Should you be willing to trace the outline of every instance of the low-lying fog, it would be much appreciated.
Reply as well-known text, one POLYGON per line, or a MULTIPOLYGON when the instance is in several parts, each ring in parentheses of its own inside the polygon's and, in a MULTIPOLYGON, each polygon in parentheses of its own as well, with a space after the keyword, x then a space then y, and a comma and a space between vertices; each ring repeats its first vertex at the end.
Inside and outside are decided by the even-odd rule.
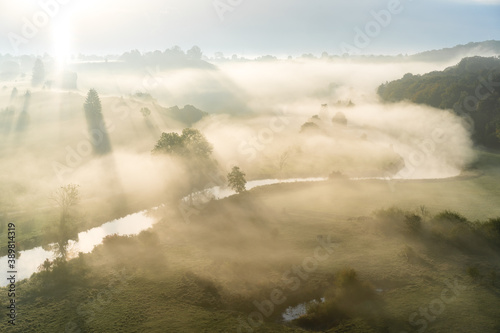
POLYGON ((3 192, 0 199, 5 210, 24 207, 30 202, 37 206, 49 205, 48 195, 59 186, 70 183, 81 184, 83 199, 92 199, 124 192, 132 200, 164 190, 167 183, 172 187, 182 182, 185 171, 172 159, 151 156, 151 151, 162 132, 179 132, 188 125, 165 114, 163 108, 191 105, 210 114, 192 126, 200 130, 214 146, 214 156, 223 172, 228 172, 231 166, 238 164, 250 179, 308 177, 325 177, 335 171, 350 177, 438 178, 455 176, 474 159, 470 134, 461 120, 450 112, 404 103, 386 105, 379 102, 375 91, 381 83, 402 77, 406 73, 420 74, 444 68, 454 64, 410 63, 383 63, 371 64, 367 62, 309 60, 216 62, 214 69, 138 70, 118 70, 110 65, 71 67, 78 75, 78 91, 65 91, 30 87, 31 72, 26 74, 25 80, 3 81, 0 93, 0 150, 1 154, 0 181, 3 192), (103 105, 103 115, 111 141, 112 154, 105 157, 94 156, 83 109, 86 94, 90 88, 97 89, 103 105), (151 110, 151 116, 144 117, 140 111, 144 106, 151 110), (11 90, 15 87, 19 94, 11 102, 11 90), (138 91, 153 96, 133 96, 138 91), (30 98, 25 95, 27 90, 31 91, 30 98))

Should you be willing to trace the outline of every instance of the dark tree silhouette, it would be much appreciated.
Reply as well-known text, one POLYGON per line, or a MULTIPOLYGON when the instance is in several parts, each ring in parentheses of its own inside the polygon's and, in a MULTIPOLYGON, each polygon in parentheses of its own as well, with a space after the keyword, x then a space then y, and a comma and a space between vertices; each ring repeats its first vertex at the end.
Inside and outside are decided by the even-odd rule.
POLYGON ((71 184, 61 187, 50 197, 57 205, 60 210, 60 217, 58 229, 56 233, 57 242, 56 251, 65 260, 67 256, 67 248, 69 240, 75 238, 77 235, 76 229, 74 225, 75 219, 78 218, 75 208, 78 204, 80 200, 79 186, 74 184, 71 184))
POLYGON ((162 133, 161 137, 155 146, 152 152, 154 154, 158 154, 160 153, 183 156, 184 146, 183 140, 179 134, 174 132, 169 133, 162 133))
POLYGON ((242 172, 239 167, 235 166, 234 165, 231 172, 227 174, 228 184, 229 186, 238 193, 241 193, 246 191, 245 185, 246 185, 245 173, 242 172))
POLYGON ((85 101, 84 105, 84 109, 86 113, 93 114, 101 114, 102 112, 102 107, 100 99, 96 90, 94 89, 90 89, 87 95, 86 101, 85 101))
POLYGON ((189 176, 189 187, 190 192, 195 189, 204 188, 208 186, 214 186, 214 182, 219 183, 224 183, 218 179, 225 177, 217 172, 217 162, 211 156, 213 149, 212 145, 208 142, 204 136, 199 130, 191 128, 187 128, 183 130, 181 135, 175 132, 169 133, 163 133, 152 151, 152 155, 169 155, 178 158, 183 165, 189 176))
POLYGON ((191 128, 187 128, 183 130, 182 135, 180 135, 174 132, 170 133, 163 133, 160 139, 157 143, 152 152, 155 154, 159 153, 174 154, 183 157, 192 157, 200 159, 208 159, 213 151, 213 147, 199 130, 191 128))
POLYGON ((92 140, 94 152, 95 154, 102 155, 110 153, 112 149, 102 112, 102 107, 100 99, 96 90, 94 89, 90 89, 84 104, 84 109, 89 133, 92 140))
POLYGON ((442 109, 452 109, 456 115, 461 116, 464 124, 470 130, 472 138, 476 143, 492 148, 500 148, 500 140, 496 133, 497 126, 500 122, 500 89, 497 88, 497 84, 500 80, 500 59, 495 57, 470 57, 462 59, 459 63, 440 72, 436 71, 421 75, 405 74, 401 79, 383 84, 377 90, 380 97, 387 102, 397 102, 405 100, 419 104, 423 104, 442 109))
POLYGON ((192 128, 187 128, 183 130, 181 138, 182 138, 188 153, 195 157, 207 159, 209 158, 213 150, 213 146, 208 142, 204 136, 199 130, 192 128))

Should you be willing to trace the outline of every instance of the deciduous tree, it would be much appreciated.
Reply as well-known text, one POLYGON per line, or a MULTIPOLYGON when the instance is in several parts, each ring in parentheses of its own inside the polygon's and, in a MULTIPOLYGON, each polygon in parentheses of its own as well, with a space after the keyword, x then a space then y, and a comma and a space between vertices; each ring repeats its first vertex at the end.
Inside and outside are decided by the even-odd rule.
POLYGON ((238 193, 242 193, 242 192, 246 191, 246 184, 245 173, 242 172, 239 167, 235 166, 234 165, 231 172, 227 174, 228 184, 229 186, 238 193))

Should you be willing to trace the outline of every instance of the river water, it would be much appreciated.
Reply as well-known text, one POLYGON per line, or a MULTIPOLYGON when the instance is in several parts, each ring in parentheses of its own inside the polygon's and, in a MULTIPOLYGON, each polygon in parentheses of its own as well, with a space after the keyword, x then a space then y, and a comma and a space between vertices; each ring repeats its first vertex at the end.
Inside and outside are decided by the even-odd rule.
MULTIPOLYGON (((148 215, 145 210, 124 217, 107 222, 100 226, 78 233, 78 241, 70 241, 68 247, 73 256, 77 256, 79 252, 86 253, 90 253, 97 245, 101 244, 103 240, 106 236, 116 234, 121 236, 128 235, 137 235, 142 231, 150 228, 157 222, 156 219, 148 215)), ((54 260, 56 256, 54 252, 46 250, 40 246, 32 249, 19 252, 20 256, 16 261, 16 266, 15 268, 17 280, 25 279, 30 277, 46 259, 54 260)), ((256 180, 247 182, 246 187, 247 190, 260 186, 269 185, 279 183, 322 181, 327 178, 295 178, 282 180, 274 179, 256 180)), ((215 199, 222 199, 237 193, 229 188, 227 188, 217 186, 194 194, 186 197, 182 200, 187 200, 193 196, 198 197, 207 198, 207 192, 215 199)), ((8 284, 7 278, 9 274, 7 274, 7 256, 0 257, 0 266, 3 272, 4 278, 0 281, 0 286, 4 286, 8 284)))
MULTIPOLYGON (((142 211, 105 223, 98 227, 79 233, 77 241, 70 241, 69 246, 71 252, 77 254, 78 252, 89 253, 93 250, 95 246, 100 245, 106 236, 115 234, 120 235, 137 235, 142 231, 150 228, 157 222, 154 218, 147 215, 146 211, 142 211)), ((20 252, 21 256, 16 261, 17 280, 21 280, 30 277, 46 259, 55 259, 54 252, 45 250, 41 247, 37 247, 32 249, 20 252)), ((194 193, 183 198, 182 200, 188 201, 193 199, 201 202, 212 199, 223 199, 237 193, 229 188, 216 186, 206 190, 194 193)), ((281 183, 304 182, 315 182, 327 180, 329 178, 294 178, 290 179, 269 179, 248 181, 245 188, 249 190, 256 187, 281 183)), ((7 256, 0 257, 0 265, 4 278, 0 281, 0 286, 7 286, 7 256)), ((373 177, 369 178, 353 178, 350 180, 359 180, 374 179, 385 180, 385 178, 379 177, 373 177)))

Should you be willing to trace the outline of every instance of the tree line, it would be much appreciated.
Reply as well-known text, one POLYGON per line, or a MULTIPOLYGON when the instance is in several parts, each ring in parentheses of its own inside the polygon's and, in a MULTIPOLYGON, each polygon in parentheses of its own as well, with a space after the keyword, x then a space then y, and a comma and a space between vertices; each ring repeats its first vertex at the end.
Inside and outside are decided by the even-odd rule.
POLYGON ((461 60, 456 66, 450 67, 442 71, 436 71, 422 75, 405 74, 401 79, 383 84, 378 88, 378 94, 383 101, 390 102, 408 101, 419 104, 425 104, 436 108, 453 110, 454 113, 467 119, 473 130, 472 137, 475 143, 492 148, 500 148, 500 58, 494 57, 469 57, 461 60))

